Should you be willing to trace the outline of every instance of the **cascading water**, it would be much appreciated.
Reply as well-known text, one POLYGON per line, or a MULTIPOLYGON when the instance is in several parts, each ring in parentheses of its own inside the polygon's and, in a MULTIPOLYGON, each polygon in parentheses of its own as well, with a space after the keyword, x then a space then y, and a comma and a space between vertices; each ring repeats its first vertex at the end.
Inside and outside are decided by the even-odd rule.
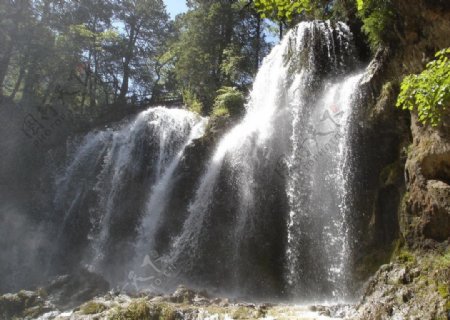
POLYGON ((287 278, 289 286, 299 295, 324 299, 329 298, 347 298, 346 288, 348 271, 346 264, 351 256, 349 251, 348 216, 349 205, 346 191, 347 184, 346 159, 349 155, 348 132, 348 123, 351 117, 352 96, 362 75, 349 76, 337 83, 330 83, 326 85, 323 93, 310 113, 307 106, 302 106, 294 111, 292 141, 292 150, 286 161, 288 175, 287 184, 287 192, 290 210, 288 224, 287 265, 287 278), (297 126, 302 118, 302 127, 297 126))
MULTIPOLYGON (((342 299, 346 297, 345 261, 349 258, 346 212, 349 208, 346 197, 345 160, 348 155, 347 124, 351 114, 352 97, 361 75, 343 77, 354 65, 351 34, 344 24, 339 23, 333 28, 330 23, 313 22, 301 24, 287 35, 264 61, 255 81, 243 120, 221 139, 200 182, 195 196, 188 209, 188 217, 168 256, 169 263, 183 267, 187 279, 217 283, 232 290, 254 291, 274 283, 267 269, 277 269, 283 263, 285 276, 280 282, 286 281, 289 294, 304 300, 342 299), (261 225, 261 221, 270 225, 274 219, 285 222, 286 244, 284 258, 273 253, 274 247, 265 250, 266 241, 284 241, 261 225), (289 215, 285 218, 283 204, 273 206, 271 187, 284 188, 289 215), (229 210, 224 210, 220 205, 223 192, 227 192, 229 210), (264 206, 272 207, 273 212, 265 222, 264 206), (274 171, 283 177, 283 183, 277 182, 274 171), (286 171, 276 165, 281 163, 286 166, 286 171)), ((273 227, 282 234, 284 229, 274 222, 273 227)))
MULTIPOLYGON (((75 251, 79 249, 84 262, 88 267, 98 271, 113 270, 107 266, 113 260, 120 270, 125 262, 133 253, 134 231, 143 214, 146 218, 149 210, 156 215, 162 209, 154 206, 151 197, 149 202, 147 198, 151 193, 169 198, 170 190, 170 181, 187 145, 194 139, 202 135, 207 120, 185 110, 156 107, 142 112, 132 121, 116 127, 93 132, 85 136, 74 152, 64 173, 56 179, 56 193, 54 204, 57 210, 64 213, 61 231, 59 237, 65 237, 64 242, 69 242, 74 250, 74 238, 82 238, 75 243, 75 251)), ((164 200, 159 197, 158 206, 164 206, 164 200)), ((78 256, 72 251, 72 255, 78 256)))
POLYGON ((160 279, 163 267, 168 266, 177 276, 158 284, 159 288, 184 283, 194 287, 215 288, 227 293, 244 294, 254 297, 290 297, 304 301, 343 300, 350 297, 346 288, 350 281, 351 239, 349 215, 352 197, 347 193, 349 162, 352 153, 349 141, 349 125, 352 121, 352 110, 361 74, 351 74, 357 67, 352 44, 352 36, 346 24, 314 21, 302 23, 288 33, 264 61, 256 77, 246 108, 246 113, 239 123, 219 140, 212 154, 205 158, 205 140, 197 145, 196 139, 204 135, 206 120, 184 110, 154 108, 143 112, 130 122, 113 129, 106 129, 88 134, 73 152, 69 164, 56 181, 57 191, 54 201, 55 207, 61 214, 62 227, 59 237, 65 245, 55 257, 68 266, 81 259, 83 263, 105 275, 116 284, 128 279, 160 279), (71 259, 63 255, 69 248, 71 259))

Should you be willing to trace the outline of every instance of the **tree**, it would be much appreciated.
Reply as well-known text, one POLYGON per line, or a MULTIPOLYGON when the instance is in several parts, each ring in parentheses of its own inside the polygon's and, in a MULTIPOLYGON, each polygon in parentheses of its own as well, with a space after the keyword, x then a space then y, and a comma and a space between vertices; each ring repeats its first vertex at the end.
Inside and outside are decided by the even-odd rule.
POLYGON ((277 21, 291 21, 294 16, 302 13, 305 11, 309 11, 313 8, 310 0, 298 0, 294 1, 290 0, 254 0, 254 4, 257 11, 260 13, 263 18, 267 17, 277 21))
POLYGON ((156 70, 159 66, 156 60, 163 52, 162 48, 169 29, 169 18, 162 0, 121 0, 116 2, 116 19, 118 23, 123 25, 125 31, 119 45, 120 57, 122 62, 120 68, 122 72, 122 81, 118 98, 121 103, 126 102, 126 98, 129 92, 130 85, 130 81, 133 80, 133 94, 142 97, 146 97, 150 96, 156 70))
POLYGON ((203 104, 205 113, 211 111, 217 91, 221 86, 237 87, 242 91, 246 91, 251 82, 259 64, 260 58, 268 48, 263 35, 260 18, 254 9, 247 1, 231 0, 212 1, 204 0, 192 0, 188 2, 189 11, 177 19, 175 26, 178 34, 177 39, 171 44, 171 49, 175 57, 174 70, 182 92, 188 92, 203 104))
MULTIPOLYGON (((17 0, 15 1, 2 1, 0 4, 0 28, 3 32, 0 32, 0 43, 3 43, 0 47, 0 95, 5 94, 5 82, 9 71, 13 72, 18 70, 9 70, 13 59, 16 54, 19 54, 23 51, 25 43, 25 35, 33 29, 29 26, 33 21, 31 5, 29 1, 21 0, 17 0)), ((23 71, 21 71, 22 75, 23 79, 23 71)))

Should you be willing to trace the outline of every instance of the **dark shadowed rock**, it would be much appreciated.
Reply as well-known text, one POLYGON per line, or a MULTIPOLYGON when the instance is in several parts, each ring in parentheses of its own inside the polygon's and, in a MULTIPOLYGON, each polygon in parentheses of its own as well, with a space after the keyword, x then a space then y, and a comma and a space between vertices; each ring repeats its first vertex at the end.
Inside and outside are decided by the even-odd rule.
POLYGON ((69 309, 74 307, 97 296, 105 294, 109 289, 109 283, 99 275, 85 270, 81 270, 75 274, 59 276, 51 282, 45 289, 49 296, 49 300, 61 310, 69 309))

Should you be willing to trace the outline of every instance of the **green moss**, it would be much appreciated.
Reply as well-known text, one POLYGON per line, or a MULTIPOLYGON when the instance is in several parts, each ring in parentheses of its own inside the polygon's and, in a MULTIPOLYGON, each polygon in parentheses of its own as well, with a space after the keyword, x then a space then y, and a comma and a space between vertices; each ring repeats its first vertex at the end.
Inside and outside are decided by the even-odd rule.
POLYGON ((211 116, 216 117, 223 117, 228 116, 230 115, 228 109, 224 107, 215 107, 212 112, 211 116))
POLYGON ((120 307, 114 310, 113 314, 108 318, 111 320, 134 320, 159 319, 151 317, 151 310, 146 300, 145 299, 142 299, 131 302, 128 307, 124 308, 120 307))
POLYGON ((108 308, 103 304, 92 301, 91 301, 84 304, 80 307, 80 311, 81 313, 86 315, 93 314, 97 314, 102 312, 106 310, 108 308))
POLYGON ((405 249, 401 249, 396 257, 399 262, 407 264, 411 264, 416 262, 416 259, 414 255, 410 252, 405 249))
POLYGON ((153 306, 152 311, 151 309, 153 315, 152 319, 165 320, 175 320, 177 315, 176 311, 171 305, 167 304, 160 304, 153 306))
POLYGON ((411 145, 410 143, 406 149, 406 153, 408 156, 411 155, 414 148, 414 146, 412 142, 411 145))
POLYGON ((443 284, 439 284, 441 285, 438 285, 438 291, 441 296, 443 299, 447 299, 449 296, 449 292, 448 285, 443 284))
POLYGON ((253 314, 249 308, 243 307, 238 307, 232 314, 232 318, 235 319, 250 319, 254 318, 253 314))
POLYGON ((450 268, 450 252, 447 252, 438 258, 436 262, 437 266, 441 268, 450 268))
POLYGON ((395 240, 389 245, 384 248, 379 249, 371 252, 371 253, 366 255, 360 260, 356 263, 355 276, 360 280, 367 280, 371 276, 378 270, 380 266, 394 260, 399 255, 400 249, 404 244, 404 240, 400 238, 395 240))
POLYGON ((399 239, 394 240, 392 244, 392 250, 390 258, 390 261, 392 261, 398 256, 402 249, 405 244, 403 238, 399 238, 399 239))
POLYGON ((395 184, 401 176, 403 172, 403 169, 400 163, 398 161, 393 163, 392 163, 383 168, 381 172, 379 177, 380 179, 380 183, 384 186, 395 184))
POLYGON ((165 303, 151 304, 145 299, 140 299, 130 303, 129 306, 125 308, 119 307, 114 310, 108 319, 113 320, 177 320, 177 311, 173 305, 165 303))
POLYGON ((34 319, 45 313, 47 311, 43 308, 44 307, 41 305, 26 309, 23 313, 24 316, 27 317, 34 319))
POLYGON ((19 300, 25 308, 30 307, 32 306, 35 301, 36 296, 30 294, 23 290, 21 290, 17 295, 17 296, 19 300))

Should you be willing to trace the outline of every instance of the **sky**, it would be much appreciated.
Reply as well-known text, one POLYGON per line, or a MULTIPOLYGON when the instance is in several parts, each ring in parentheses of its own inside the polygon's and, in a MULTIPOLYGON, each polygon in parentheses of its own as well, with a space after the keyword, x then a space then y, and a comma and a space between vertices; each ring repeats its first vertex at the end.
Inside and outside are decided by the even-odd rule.
POLYGON ((178 14, 187 11, 186 1, 184 0, 164 0, 167 10, 171 17, 172 18, 173 18, 178 14))

